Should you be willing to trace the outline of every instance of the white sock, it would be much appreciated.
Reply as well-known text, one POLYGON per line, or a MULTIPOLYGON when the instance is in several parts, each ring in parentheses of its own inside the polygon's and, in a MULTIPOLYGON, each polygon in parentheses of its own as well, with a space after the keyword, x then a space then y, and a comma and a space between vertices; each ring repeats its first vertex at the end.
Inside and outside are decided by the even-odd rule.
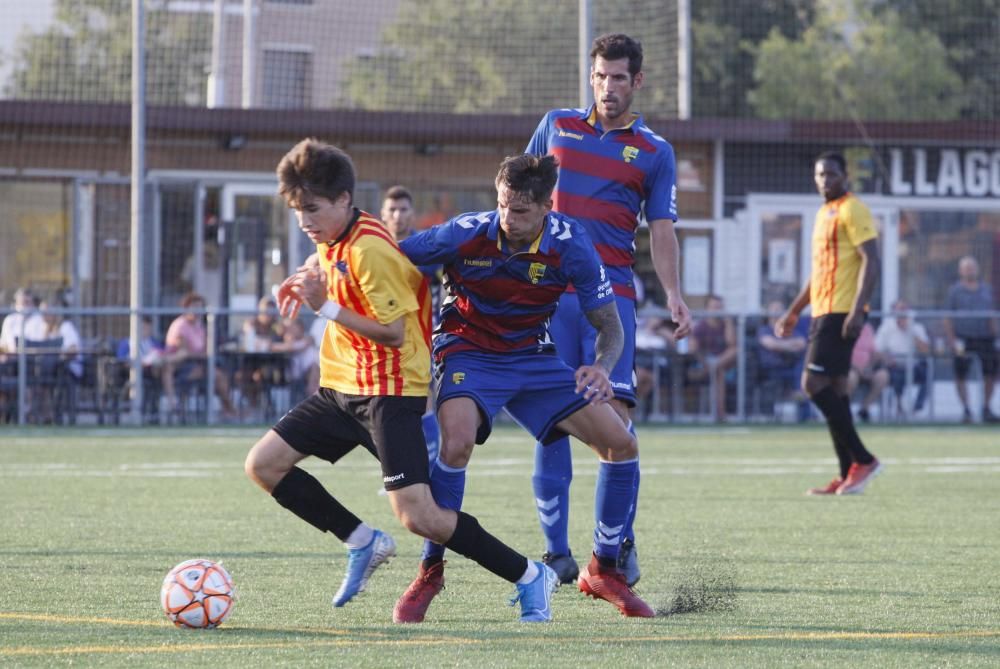
POLYGON ((348 549, 358 549, 366 547, 372 540, 375 530, 362 521, 349 536, 344 543, 348 549))
POLYGON ((527 568, 522 576, 517 582, 517 584, 522 585, 530 583, 536 579, 539 573, 538 565, 533 560, 528 560, 527 568))

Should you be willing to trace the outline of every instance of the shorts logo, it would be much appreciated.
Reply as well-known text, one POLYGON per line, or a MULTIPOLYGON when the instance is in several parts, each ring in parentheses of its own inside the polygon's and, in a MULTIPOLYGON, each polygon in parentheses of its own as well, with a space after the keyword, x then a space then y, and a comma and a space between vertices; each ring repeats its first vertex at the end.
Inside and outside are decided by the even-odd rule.
POLYGON ((809 363, 806 368, 814 372, 820 373, 824 373, 826 370, 824 366, 814 363, 809 363))
POLYGON ((529 266, 528 271, 528 275, 533 285, 534 284, 538 284, 545 272, 546 266, 542 263, 533 262, 529 266))
POLYGON ((464 381, 465 377, 465 372, 454 372, 452 375, 452 383, 455 385, 459 385, 464 381))
POLYGON ((393 483, 397 481, 405 479, 405 473, 401 473, 396 475, 388 476, 383 476, 383 483, 393 483))
POLYGON ((635 159, 639 156, 639 149, 633 146, 625 146, 622 153, 624 161, 628 163, 635 159))

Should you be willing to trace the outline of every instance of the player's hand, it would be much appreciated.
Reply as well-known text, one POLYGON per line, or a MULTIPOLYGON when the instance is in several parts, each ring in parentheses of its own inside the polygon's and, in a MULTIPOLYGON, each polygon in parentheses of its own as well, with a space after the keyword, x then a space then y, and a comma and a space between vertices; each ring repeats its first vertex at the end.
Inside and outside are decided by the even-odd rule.
POLYGON ((783 338, 791 335, 799 319, 799 315, 790 311, 787 311, 779 317, 775 323, 774 330, 776 337, 783 338))
POLYGON ((280 285, 277 292, 277 303, 280 315, 292 319, 296 318, 301 308, 302 303, 298 296, 293 292, 292 288, 296 275, 293 274, 284 280, 280 285))
POLYGON ((318 311, 327 300, 327 276, 321 269, 311 269, 295 274, 292 278, 290 290, 302 304, 306 304, 314 311, 318 311))
POLYGON ((672 297, 668 296, 668 307, 671 312, 671 318, 677 324, 673 334, 675 341, 682 339, 690 334, 692 326, 692 318, 689 310, 683 299, 679 296, 672 297))
POLYGON ((852 310, 848 315, 843 324, 842 329, 842 335, 844 339, 852 340, 858 338, 864 325, 865 317, 864 312, 852 310))
POLYGON ((313 253, 305 259, 302 265, 297 268, 296 273, 304 272, 312 270, 320 270, 320 263, 318 253, 313 253))
POLYGON ((605 403, 612 399, 614 395, 610 380, 607 371, 599 365, 583 365, 575 371, 576 387, 576 392, 581 394, 593 405, 605 403))

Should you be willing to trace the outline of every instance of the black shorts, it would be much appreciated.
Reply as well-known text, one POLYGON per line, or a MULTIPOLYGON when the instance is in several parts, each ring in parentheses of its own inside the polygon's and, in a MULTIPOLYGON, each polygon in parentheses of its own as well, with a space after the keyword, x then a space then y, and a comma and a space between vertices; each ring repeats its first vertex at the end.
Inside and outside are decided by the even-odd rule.
POLYGON ((358 446, 363 446, 381 462, 385 490, 400 489, 414 484, 429 483, 428 458, 421 420, 427 405, 427 397, 365 396, 344 394, 327 388, 320 388, 317 392, 294 407, 273 427, 274 431, 295 450, 334 463, 358 446))
POLYGON ((842 329, 847 313, 831 313, 812 319, 810 326, 805 368, 809 373, 831 377, 846 376, 850 370, 852 353, 856 338, 846 340, 842 335, 842 329))
POLYGON ((984 376, 995 376, 998 368, 998 355, 993 338, 968 338, 964 340, 965 354, 954 358, 954 370, 956 377, 963 380, 968 376, 972 362, 971 355, 979 358, 984 376))

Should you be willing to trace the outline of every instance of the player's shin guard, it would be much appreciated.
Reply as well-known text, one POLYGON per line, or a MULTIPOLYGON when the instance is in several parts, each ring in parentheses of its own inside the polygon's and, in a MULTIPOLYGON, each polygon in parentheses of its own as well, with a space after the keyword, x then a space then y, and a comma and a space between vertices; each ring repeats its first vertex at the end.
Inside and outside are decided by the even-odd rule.
MULTIPOLYGON (((461 510, 464 494, 466 475, 466 468, 451 468, 438 461, 431 467, 430 486, 434 500, 440 507, 457 511, 461 510)), ((444 546, 425 540, 422 558, 426 564, 440 561, 443 557, 445 550, 444 546)))
POLYGON ((633 487, 638 469, 638 459, 620 462, 600 461, 595 497, 595 513, 596 525, 594 533, 594 553, 600 559, 612 565, 616 564, 625 526, 633 500, 633 487))
POLYGON ((428 452, 428 461, 432 466, 438 457, 440 445, 440 428, 436 416, 433 412, 428 412, 422 416, 422 428, 428 452))
POLYGON ((318 529, 331 532, 342 541, 346 541, 353 531, 361 524, 361 520, 343 506, 325 490, 318 480, 300 468, 294 467, 286 475, 273 489, 272 496, 279 504, 318 529))
POLYGON ((541 527, 546 539, 546 551, 553 555, 567 555, 570 551, 568 539, 569 489, 572 478, 572 467, 570 443, 567 436, 546 445, 536 443, 535 458, 535 470, 532 480, 536 506, 541 527))

